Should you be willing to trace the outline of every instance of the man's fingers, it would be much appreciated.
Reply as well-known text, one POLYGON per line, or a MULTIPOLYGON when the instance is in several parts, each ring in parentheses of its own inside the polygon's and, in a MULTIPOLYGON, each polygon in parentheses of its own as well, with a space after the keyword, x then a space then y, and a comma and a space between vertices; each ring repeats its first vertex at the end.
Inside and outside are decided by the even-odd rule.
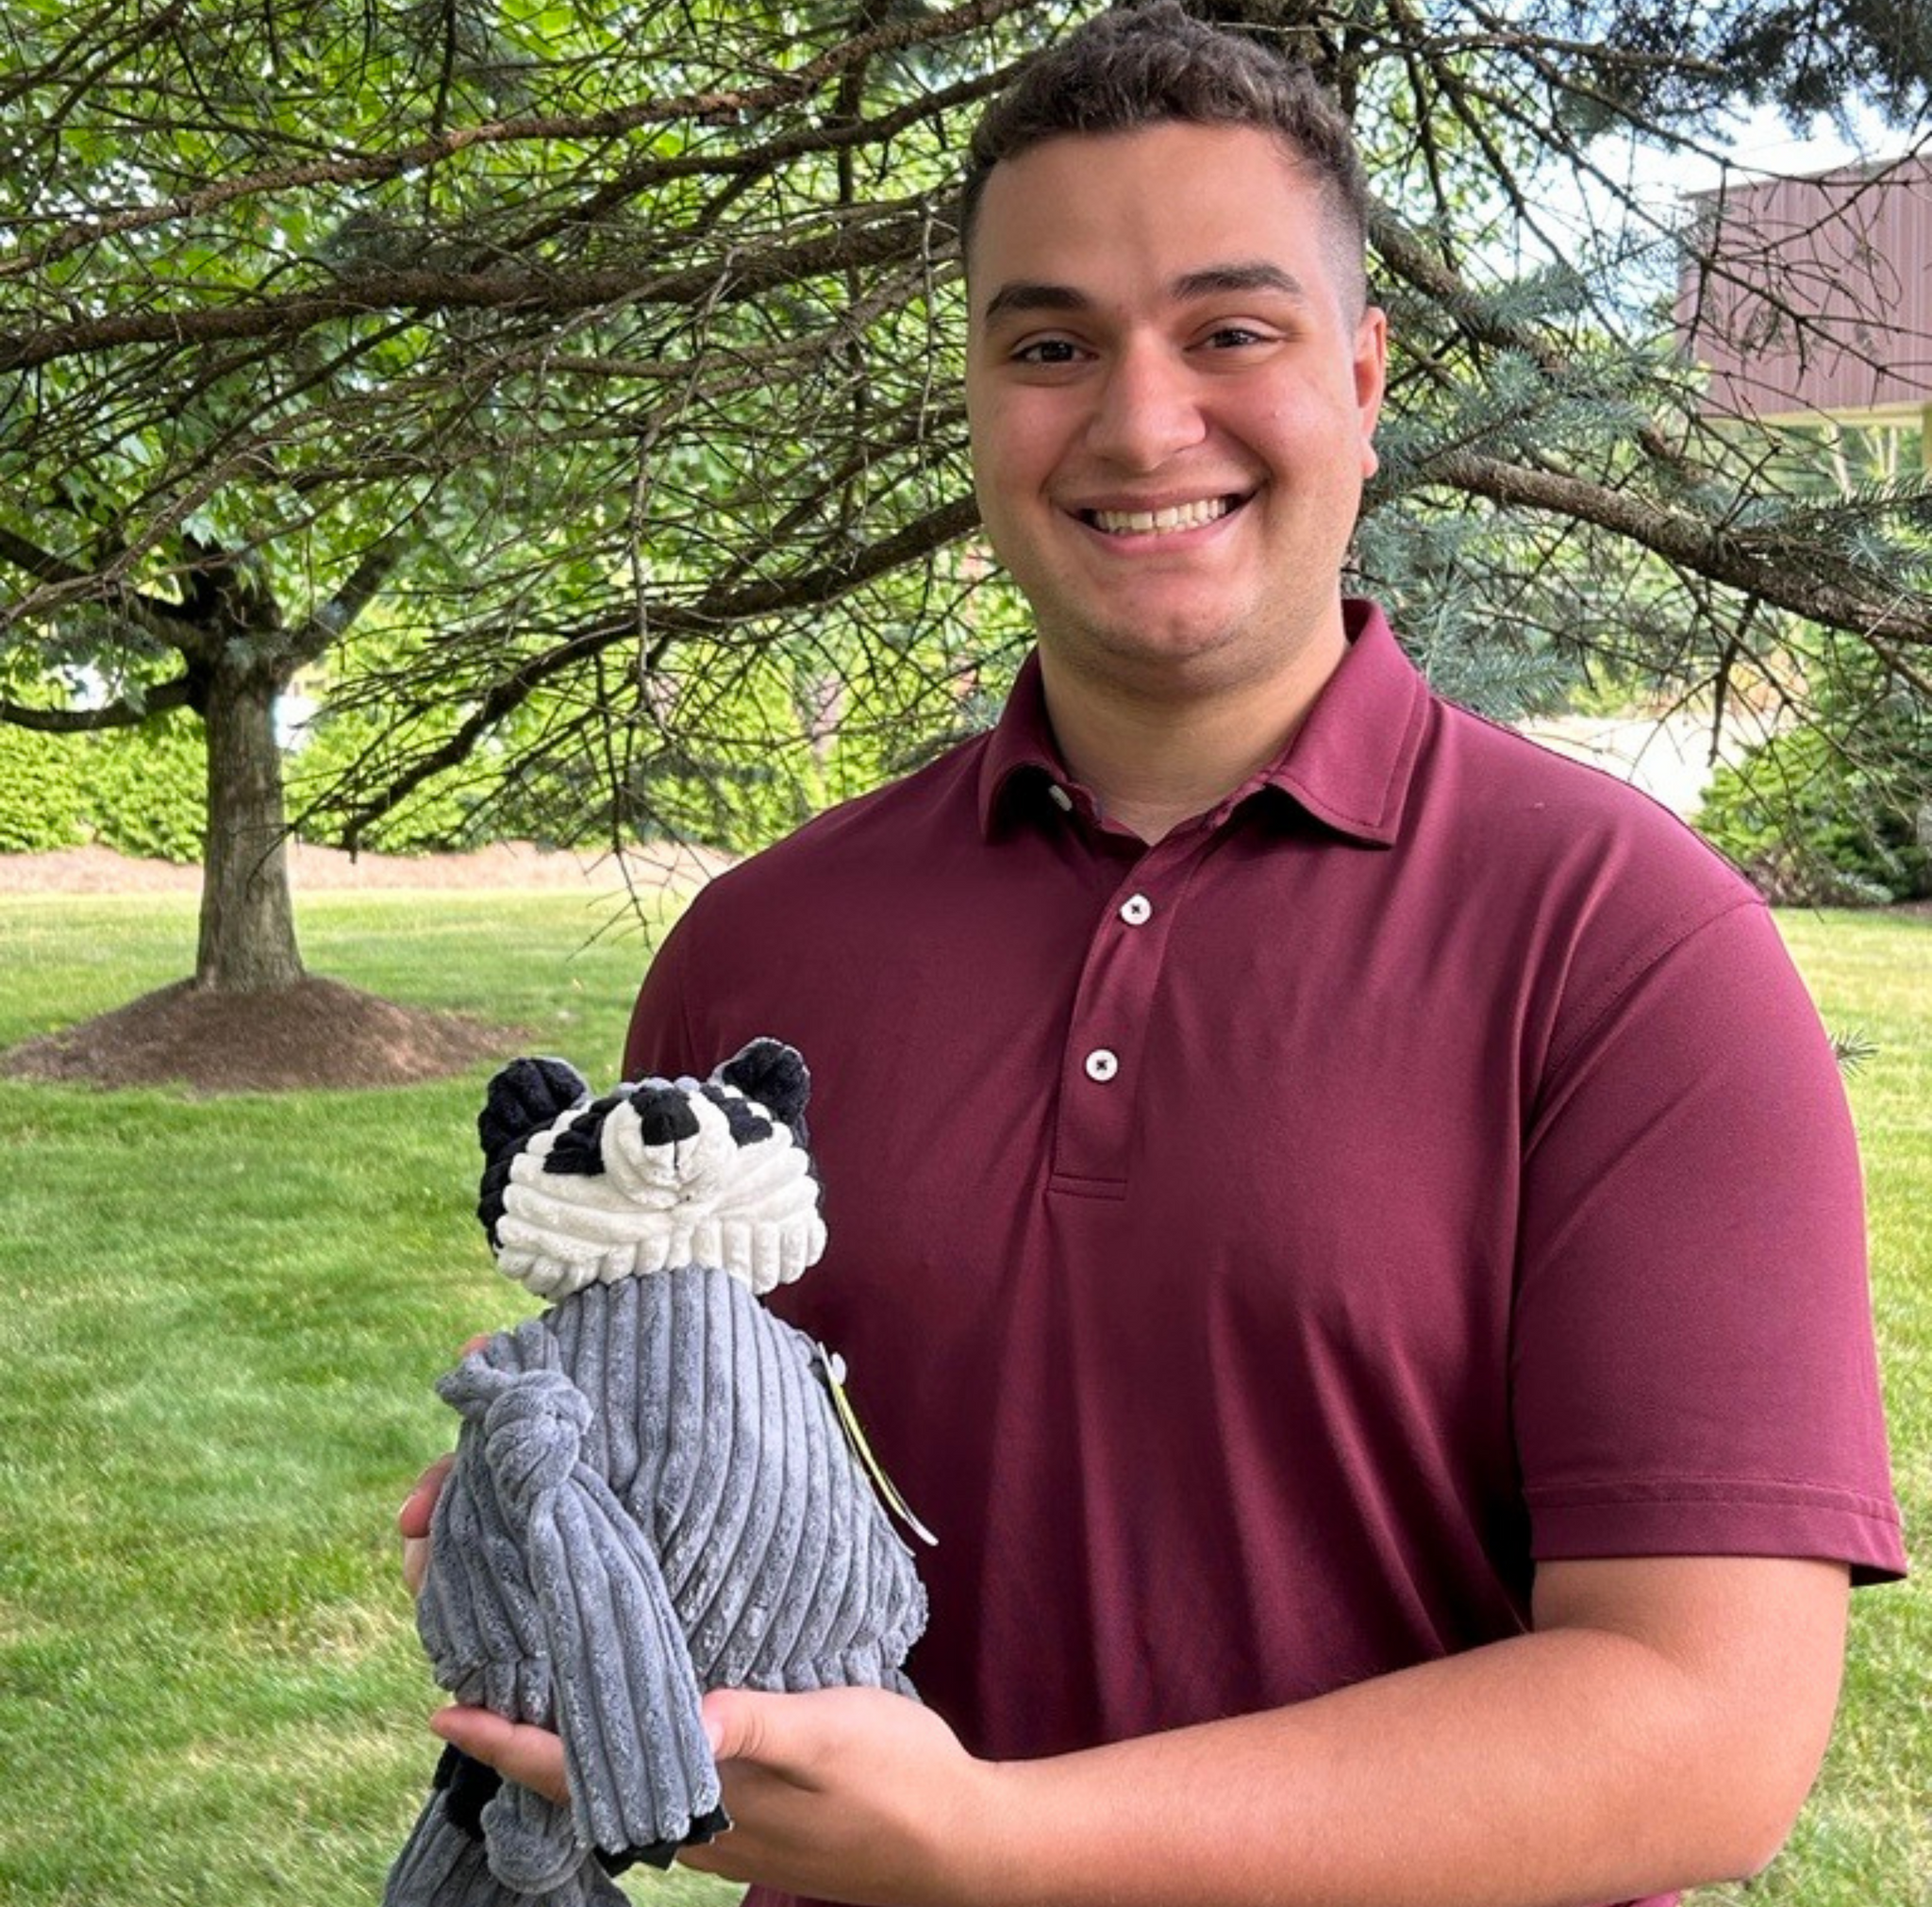
POLYGON ((425 1537, 405 1537, 403 1541, 401 1569, 406 1588, 411 1598, 420 1598, 426 1581, 431 1559, 429 1539, 425 1537))
POLYGON ((444 1456, 426 1469, 415 1483, 398 1514, 397 1524, 402 1539, 402 1572, 406 1585, 412 1597, 420 1596, 428 1572, 431 1547, 429 1538, 435 1504, 454 1462, 453 1456, 444 1456))
MULTIPOLYGON (((397 1522, 403 1541, 403 1576, 411 1596, 420 1596, 428 1569, 430 1557, 429 1539, 436 1502, 453 1466, 454 1455, 447 1455, 434 1462, 416 1480, 398 1514, 397 1522)), ((491 1342, 488 1334, 479 1334, 467 1341, 460 1355, 467 1356, 481 1349, 491 1342)))
POLYGON ((805 1789, 817 1789, 827 1762, 841 1755, 852 1723, 841 1700, 876 1692, 842 1690, 787 1694, 724 1688, 710 1691, 702 1698, 701 1719, 716 1762, 747 1764, 805 1789))
POLYGON ((557 1735, 531 1726, 514 1723, 490 1711, 472 1707, 450 1707, 434 1714, 429 1720, 433 1731, 467 1754, 497 1769, 499 1773, 565 1806, 569 1801, 568 1780, 561 1741, 557 1735))
POLYGON ((454 1462, 454 1455, 444 1455, 423 1472, 406 1498, 397 1517, 398 1527, 405 1539, 428 1537, 435 1504, 454 1462))
POLYGON ((716 1689, 703 1696, 700 1717, 715 1760, 738 1760, 772 1765, 780 1760, 774 1739, 769 1706, 757 1693, 737 1689, 716 1689))

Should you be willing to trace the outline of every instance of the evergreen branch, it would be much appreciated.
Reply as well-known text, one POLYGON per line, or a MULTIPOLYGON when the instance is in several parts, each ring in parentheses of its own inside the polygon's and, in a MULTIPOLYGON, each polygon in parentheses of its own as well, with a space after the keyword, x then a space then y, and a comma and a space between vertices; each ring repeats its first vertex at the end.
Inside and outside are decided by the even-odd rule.
POLYGON ((1813 567, 1780 559, 1768 541, 1649 501, 1632 493, 1554 471, 1534 469, 1467 451, 1451 451, 1424 464, 1420 480, 1441 483, 1504 506, 1525 508, 1598 526, 1621 535, 1670 561, 1822 625, 1866 639, 1932 645, 1932 612, 1921 597, 1902 592, 1882 600, 1833 581, 1813 567))
POLYGON ((601 141, 628 135, 648 126, 695 121, 753 120, 803 100, 853 65, 989 25, 1033 0, 971 0, 950 11, 932 15, 922 13, 835 45, 783 78, 760 86, 656 98, 587 115, 527 118, 448 128, 392 151, 322 160, 207 186, 158 205, 139 207, 67 228, 51 243, 0 266, 0 277, 28 274, 108 239, 177 221, 196 219, 242 199, 320 186, 367 185, 428 171, 471 149, 528 142, 601 141))
POLYGON ((290 338, 333 321, 403 310, 422 316, 465 309, 559 315, 605 307, 644 304, 678 307, 736 303, 792 281, 894 261, 916 251, 931 226, 923 207, 860 220, 809 241, 756 251, 735 251, 719 262, 649 276, 634 270, 604 270, 566 276, 537 270, 508 272, 373 271, 340 274, 331 289, 184 311, 127 311, 68 325, 0 335, 0 374, 141 344, 185 347, 268 337, 290 338))
POLYGON ((627 202, 658 186, 680 177, 718 177, 744 180, 771 176, 794 159, 824 153, 835 154, 843 164, 854 147, 886 143, 921 121, 937 120, 1005 89, 1015 70, 1006 66, 920 96, 875 117, 810 126, 759 145, 724 153, 706 152, 644 161, 604 182, 583 204, 552 217, 504 243, 505 254, 525 252, 569 230, 600 224, 627 202))
MULTIPOLYGON (((1433 255, 1389 208, 1378 204, 1372 210, 1370 234, 1375 252, 1390 269, 1448 314, 1469 338, 1519 354, 1554 382, 1568 381, 1574 374, 1574 365, 1545 333, 1508 321, 1492 310, 1454 266, 1433 255)), ((1684 480, 1696 475, 1689 460, 1654 423, 1644 423, 1636 437, 1649 460, 1684 480)))

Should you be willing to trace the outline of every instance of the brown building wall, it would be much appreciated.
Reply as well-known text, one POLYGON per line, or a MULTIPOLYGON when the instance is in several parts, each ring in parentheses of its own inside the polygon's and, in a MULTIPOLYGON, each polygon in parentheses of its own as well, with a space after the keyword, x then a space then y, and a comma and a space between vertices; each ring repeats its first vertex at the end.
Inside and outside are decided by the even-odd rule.
POLYGON ((1681 266, 1676 315, 1679 343, 1711 372, 1706 410, 1765 418, 1892 415, 1915 418, 1932 404, 1932 159, 1915 156, 1883 165, 1843 168, 1807 179, 1774 180, 1699 194, 1692 201, 1698 227, 1681 266))

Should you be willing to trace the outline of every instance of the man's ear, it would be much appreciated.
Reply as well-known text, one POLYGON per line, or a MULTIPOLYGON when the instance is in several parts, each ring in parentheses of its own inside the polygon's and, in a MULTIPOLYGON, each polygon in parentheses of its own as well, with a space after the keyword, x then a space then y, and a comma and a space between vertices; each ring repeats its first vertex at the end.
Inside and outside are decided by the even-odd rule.
POLYGON ((1353 359, 1355 386, 1359 424, 1361 475, 1365 482, 1375 475, 1380 462, 1374 440, 1386 391, 1388 363, 1388 328, 1386 312, 1372 305, 1365 309, 1357 324, 1353 359))
POLYGON ((788 1126, 796 1126, 809 1097, 809 1073, 800 1053, 778 1039, 764 1037, 754 1040, 717 1069, 712 1078, 757 1101, 788 1126))

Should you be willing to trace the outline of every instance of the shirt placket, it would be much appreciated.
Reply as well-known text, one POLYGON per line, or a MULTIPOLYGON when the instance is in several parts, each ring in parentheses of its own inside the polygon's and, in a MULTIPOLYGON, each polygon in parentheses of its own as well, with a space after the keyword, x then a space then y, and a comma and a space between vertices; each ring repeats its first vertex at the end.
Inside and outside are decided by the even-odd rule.
POLYGON ((1168 944, 1186 887, 1208 840, 1207 829, 1197 827, 1168 837, 1133 861, 1097 916, 1079 979, 1061 1062, 1051 1191, 1067 1196, 1118 1200, 1125 1196, 1131 1141, 1146 1070, 1146 1046, 1168 944))

